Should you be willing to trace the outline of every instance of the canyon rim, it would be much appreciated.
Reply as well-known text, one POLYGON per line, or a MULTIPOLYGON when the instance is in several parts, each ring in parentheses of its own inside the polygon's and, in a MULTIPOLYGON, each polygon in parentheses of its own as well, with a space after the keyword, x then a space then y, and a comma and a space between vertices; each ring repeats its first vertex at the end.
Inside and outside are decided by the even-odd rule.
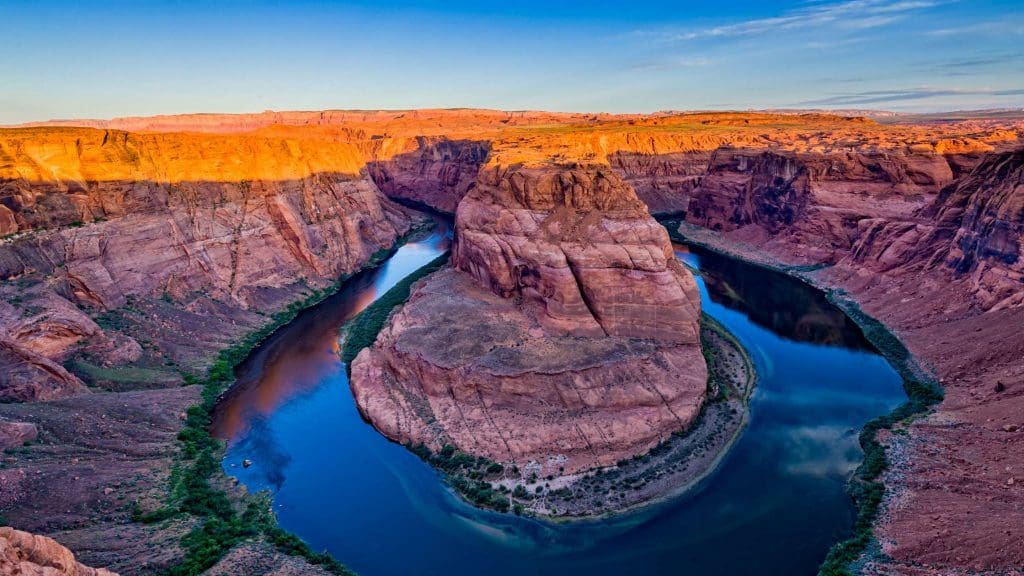
POLYGON ((1024 14, 1014 3, 866 0, 705 3, 609 3, 265 2, 246 3, 0 3, 0 36, 9 39, 0 109, 0 575, 85 576, 488 574, 706 574, 920 576, 1024 576, 1024 78, 1020 53, 1024 14))

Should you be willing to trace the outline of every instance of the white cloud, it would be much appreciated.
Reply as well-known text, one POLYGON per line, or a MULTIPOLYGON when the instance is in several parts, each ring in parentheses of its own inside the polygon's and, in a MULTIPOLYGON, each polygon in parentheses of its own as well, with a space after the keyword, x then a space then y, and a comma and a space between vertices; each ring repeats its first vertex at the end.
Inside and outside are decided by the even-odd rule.
POLYGON ((1024 96, 1024 89, 960 88, 920 87, 914 88, 864 91, 833 95, 825 98, 800 102, 801 106, 846 106, 900 102, 905 101, 917 101, 937 98, 971 96, 1024 96))
POLYGON ((821 3, 790 11, 775 17, 755 19, 707 28, 665 32, 648 31, 643 34, 679 41, 685 41, 706 38, 748 36, 828 26, 847 29, 867 29, 889 25, 905 18, 909 13, 926 9, 945 3, 939 0, 848 0, 840 2, 821 3))

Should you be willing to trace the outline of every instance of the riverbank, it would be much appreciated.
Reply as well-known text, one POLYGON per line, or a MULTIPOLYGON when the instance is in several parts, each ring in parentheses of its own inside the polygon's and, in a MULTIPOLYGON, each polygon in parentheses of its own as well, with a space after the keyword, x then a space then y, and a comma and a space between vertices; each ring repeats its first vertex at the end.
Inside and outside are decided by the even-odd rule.
MULTIPOLYGON (((451 445, 435 454, 422 445, 406 446, 442 474, 446 483, 462 498, 478 507, 563 521, 617 514, 653 504, 688 491, 713 471, 738 437, 747 421, 748 400, 756 379, 752 361, 737 340, 722 325, 705 315, 701 323, 701 343, 709 371, 707 402, 697 420, 686 430, 678 430, 648 452, 620 462, 613 467, 574 474, 545 474, 537 464, 517 465, 496 462, 461 452, 451 445)), ((393 310, 409 298, 410 288, 416 281, 443 267, 448 257, 444 256, 415 271, 377 299, 341 329, 340 356, 347 366, 362 349, 372 344, 393 310)), ((548 462, 548 470, 558 467, 559 462, 548 462)))
POLYGON ((788 263, 766 251, 740 243, 732 242, 709 230, 676 220, 662 220, 673 240, 700 246, 711 251, 792 276, 824 292, 829 299, 859 326, 864 335, 900 374, 908 400, 892 412, 868 422, 859 434, 859 442, 864 454, 863 461, 849 481, 849 491, 858 509, 852 537, 834 544, 819 570, 820 574, 828 576, 851 574, 851 566, 870 550, 876 541, 873 530, 882 508, 886 488, 885 477, 891 463, 900 463, 900 459, 891 460, 880 439, 882 435, 891 440, 893 430, 906 435, 906 426, 915 419, 927 414, 944 398, 942 389, 929 370, 922 367, 898 337, 883 324, 862 310, 859 302, 844 289, 826 280, 821 273, 830 266, 810 262, 788 263))
POLYGON ((532 479, 526 476, 498 483, 512 491, 514 505, 520 505, 525 513, 552 521, 566 521, 592 519, 627 513, 678 497, 693 489, 714 472, 740 436, 748 421, 750 397, 756 384, 757 377, 752 359, 734 336, 713 318, 704 315, 701 320, 701 340, 709 370, 708 399, 699 417, 688 429, 678 431, 646 453, 620 462, 616 466, 579 475, 532 479), (525 492, 516 497, 515 486, 524 486, 525 492))
MULTIPOLYGON (((345 573, 344 567, 323 555, 311 552, 300 540, 277 528, 266 497, 249 495, 223 474, 218 464, 224 446, 210 437, 205 427, 217 395, 233 381, 233 367, 279 327, 289 322, 302 310, 330 296, 359 271, 378 266, 400 246, 433 226, 426 218, 408 229, 390 248, 377 251, 358 269, 322 287, 300 286, 275 314, 259 314, 262 326, 241 322, 232 334, 234 345, 223 344, 201 363, 210 367, 202 379, 182 370, 179 387, 108 392, 98 390, 60 401, 0 405, 0 419, 35 423, 40 437, 31 445, 5 455, 0 471, 0 506, 10 524, 51 535, 89 563, 110 567, 123 574, 197 574, 209 567, 237 543, 258 542, 264 563, 284 562, 311 574, 345 573)), ((168 310, 171 302, 156 302, 168 310)), ((134 312, 140 317, 148 308, 134 312)))
MULTIPOLYGON (((203 381, 195 382, 202 387, 201 402, 190 407, 186 413, 185 428, 176 436, 181 443, 181 456, 172 469, 168 498, 163 507, 149 512, 138 509, 132 516, 142 523, 159 522, 183 513, 197 517, 201 522, 181 538, 185 559, 170 570, 171 574, 197 574, 212 568, 238 544, 256 538, 270 545, 253 548, 264 552, 247 562, 255 566, 275 560, 264 553, 269 549, 305 560, 312 565, 309 569, 342 576, 352 574, 345 566, 327 554, 315 552, 300 539, 278 527, 268 502, 263 495, 251 495, 244 489, 229 489, 238 484, 226 476, 218 463, 223 459, 225 447, 223 443, 213 438, 209 430, 214 409, 234 383, 234 369, 254 350, 277 330, 295 319, 299 313, 318 304, 341 289, 348 280, 387 261, 403 244, 425 235, 437 224, 425 217, 393 244, 391 248, 374 253, 364 265, 324 289, 315 291, 304 299, 293 303, 272 317, 272 321, 234 346, 221 352, 203 381)), ((233 559, 227 566, 236 565, 233 559)))

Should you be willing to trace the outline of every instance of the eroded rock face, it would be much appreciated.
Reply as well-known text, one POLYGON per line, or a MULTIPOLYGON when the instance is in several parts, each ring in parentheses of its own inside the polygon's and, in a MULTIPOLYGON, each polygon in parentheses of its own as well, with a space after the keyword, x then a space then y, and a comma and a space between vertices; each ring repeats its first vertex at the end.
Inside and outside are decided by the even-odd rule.
MULTIPOLYGON (((836 264, 813 274, 825 286, 846 291, 868 313, 891 327, 919 361, 934 369, 946 396, 934 412, 905 426, 906 434, 880 433, 878 440, 887 446, 886 494, 874 532, 885 554, 866 563, 866 574, 1011 572, 1021 565, 1024 512, 1019 505, 1021 484, 1016 462, 1024 461, 1024 395, 1018 383, 1023 372, 1024 342, 1019 336, 1024 317, 1020 246, 1024 239, 1022 204, 1024 152, 1017 150, 994 151, 967 162, 960 156, 952 173, 960 175, 912 212, 891 211, 860 219, 852 229, 852 247, 829 254, 836 264)), ((724 233, 723 249, 738 249, 756 259, 765 255, 787 264, 821 263, 823 259, 808 258, 784 226, 773 239, 745 243, 741 227, 724 233)), ((868 197, 863 204, 875 211, 875 197, 868 197)), ((882 196, 880 205, 885 208, 891 197, 882 196)))
POLYGON ((117 576, 117 574, 102 568, 94 569, 77 562, 72 552, 52 539, 44 536, 35 535, 8 527, 0 527, 0 574, 31 576, 117 576))
POLYGON ((73 396, 87 390, 81 381, 59 364, 14 342, 0 330, 0 402, 16 402, 52 400, 73 396))
POLYGON ((989 154, 975 169, 942 190, 932 203, 910 218, 902 220, 872 219, 861 223, 859 238, 850 255, 852 263, 879 271, 909 272, 925 269, 939 269, 948 272, 956 279, 967 279, 982 308, 989 310, 1024 305, 1024 168, 1024 148, 1015 151, 989 154))
POLYGON ((953 171, 944 157, 930 153, 861 152, 820 154, 740 149, 719 149, 713 156, 706 174, 694 191, 687 216, 688 221, 713 230, 728 232, 744 229, 747 234, 785 241, 809 253, 817 260, 834 261, 851 248, 859 233, 858 226, 861 221, 872 218, 891 220, 909 217, 953 179, 953 171))
POLYGON ((5 450, 22 446, 27 442, 35 440, 38 436, 38 430, 35 424, 24 422, 12 422, 0 421, 0 450, 5 450))
MULTIPOLYGON (((77 302, 108 309, 122 307, 128 294, 181 296, 204 291, 217 298, 233 300, 246 307, 256 304, 262 291, 290 284, 302 278, 312 281, 340 276, 357 268, 375 251, 388 246, 408 227, 408 218, 396 207, 382 198, 371 181, 340 176, 317 175, 302 180, 278 182, 144 184, 137 187, 138 193, 162 198, 160 204, 136 208, 120 217, 78 228, 69 228, 0 246, 7 269, 0 271, 4 279, 32 270, 55 275, 77 302)), ((92 183, 101 197, 123 183, 92 183)))
POLYGON ((613 169, 636 190, 637 195, 648 207, 651 214, 656 216, 682 214, 686 213, 693 190, 698 186, 707 169, 712 156, 712 151, 691 151, 657 154, 627 151, 623 151, 608 156, 608 160, 613 169))
POLYGON ((392 317, 374 346, 361 352, 352 365, 352 387, 361 411, 383 433, 396 441, 426 444, 435 450, 446 444, 499 461, 548 465, 545 473, 569 473, 605 465, 642 452, 694 420, 704 400, 707 373, 698 340, 699 296, 693 277, 674 259, 666 233, 648 214, 631 189, 606 167, 540 168, 488 166, 458 208, 452 267, 417 284, 408 303, 392 317))
POLYGON ((369 173, 377 185, 388 197, 415 202, 445 213, 453 214, 459 202, 476 180, 480 167, 487 159, 490 149, 490 143, 485 141, 440 139, 420 137, 416 139, 417 145, 416 149, 402 154, 398 154, 389 159, 371 162, 368 166, 369 173))
POLYGON ((114 378, 116 386, 169 385, 181 379, 177 365, 198 370, 225 344, 268 321, 268 315, 362 267, 376 253, 391 247, 411 226, 414 218, 407 210, 385 199, 369 177, 359 172, 363 162, 356 146, 333 140, 298 141, 275 137, 129 133, 81 129, 10 130, 0 133, 0 151, 8 161, 0 166, 0 204, 13 215, 21 234, 0 243, 0 355, 6 371, 0 374, 0 396, 8 400, 56 399, 83 389, 80 381, 60 366, 74 355, 101 369, 141 363, 148 371, 145 380, 95 369, 96 378, 114 378))
POLYGON ((482 170, 476 189, 460 204, 456 222, 457 234, 452 261, 455 267, 471 274, 479 284, 504 297, 520 298, 541 308, 538 318, 544 327, 582 336, 615 336, 657 339, 668 342, 692 343, 697 341, 696 321, 699 316, 699 298, 694 281, 673 256, 665 229, 650 218, 643 203, 615 173, 605 167, 554 169, 495 166, 482 170))

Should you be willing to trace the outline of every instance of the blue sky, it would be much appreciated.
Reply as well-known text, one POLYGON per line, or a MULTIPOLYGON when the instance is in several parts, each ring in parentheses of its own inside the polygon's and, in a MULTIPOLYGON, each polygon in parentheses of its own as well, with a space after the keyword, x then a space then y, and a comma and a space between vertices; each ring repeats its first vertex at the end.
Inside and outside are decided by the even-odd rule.
POLYGON ((674 109, 733 109, 787 107, 866 108, 921 111, 1024 106, 1024 5, 1023 1, 915 0, 804 0, 792 2, 634 2, 486 1, 222 2, 215 5, 183 1, 117 3, 0 1, 0 124, 66 117, 103 117, 191 112, 247 112, 275 109, 458 107, 628 112, 674 109))

